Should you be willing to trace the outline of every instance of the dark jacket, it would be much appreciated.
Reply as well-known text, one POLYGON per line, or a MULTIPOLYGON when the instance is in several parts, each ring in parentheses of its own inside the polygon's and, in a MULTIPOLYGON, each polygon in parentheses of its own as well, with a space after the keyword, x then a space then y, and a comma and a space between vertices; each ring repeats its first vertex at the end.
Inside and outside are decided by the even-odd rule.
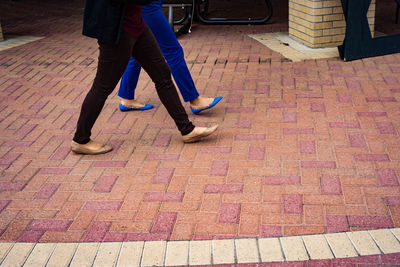
POLYGON ((122 23, 125 12, 125 5, 129 3, 141 5, 145 5, 155 0, 86 0, 85 3, 83 27, 83 35, 97 39, 101 42, 105 43, 116 44, 119 42, 122 31, 122 23))

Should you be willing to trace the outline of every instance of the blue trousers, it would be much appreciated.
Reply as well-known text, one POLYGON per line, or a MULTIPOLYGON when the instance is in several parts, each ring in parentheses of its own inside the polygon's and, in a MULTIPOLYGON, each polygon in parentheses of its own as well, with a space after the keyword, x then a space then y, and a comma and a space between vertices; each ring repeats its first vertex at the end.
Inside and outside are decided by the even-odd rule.
MULTIPOLYGON (((159 45, 163 55, 169 65, 173 77, 185 102, 193 100, 199 96, 188 68, 185 61, 183 50, 161 9, 163 0, 157 0, 143 7, 142 15, 144 20, 153 33, 159 45)), ((121 98, 128 99, 134 99, 135 91, 138 81, 141 69, 140 65, 132 58, 131 58, 122 77, 118 94, 121 98)))

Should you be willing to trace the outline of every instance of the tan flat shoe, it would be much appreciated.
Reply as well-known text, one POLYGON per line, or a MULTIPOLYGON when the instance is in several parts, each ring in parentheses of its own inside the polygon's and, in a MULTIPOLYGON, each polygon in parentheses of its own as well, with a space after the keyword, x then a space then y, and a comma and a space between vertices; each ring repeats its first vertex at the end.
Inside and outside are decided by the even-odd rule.
POLYGON ((91 140, 88 143, 84 144, 80 144, 74 141, 71 142, 71 150, 76 153, 79 154, 95 155, 99 154, 103 154, 108 152, 112 150, 112 147, 108 145, 99 143, 91 140))
POLYGON ((183 142, 186 143, 192 143, 197 141, 204 137, 208 136, 215 132, 217 130, 218 126, 219 125, 213 125, 215 126, 207 127, 195 127, 189 134, 182 136, 183 142))

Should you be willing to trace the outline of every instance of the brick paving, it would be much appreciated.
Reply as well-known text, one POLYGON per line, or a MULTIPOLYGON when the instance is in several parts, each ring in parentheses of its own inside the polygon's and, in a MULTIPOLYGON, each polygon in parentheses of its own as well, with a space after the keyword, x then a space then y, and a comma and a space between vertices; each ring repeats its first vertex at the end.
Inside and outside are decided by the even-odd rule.
MULTIPOLYGON (((143 112, 120 113, 117 109, 118 98, 115 91, 110 97, 93 130, 94 139, 111 144, 114 149, 112 153, 96 156, 75 155, 69 149, 81 103, 95 75, 97 52, 96 42, 81 35, 82 2, 70 1, 59 6, 53 1, 45 1, 39 6, 32 0, 0 3, 0 9, 6 12, 1 26, 6 34, 44 36, 41 40, 0 52, 0 241, 52 242, 221 239, 225 238, 285 236, 382 228, 400 226, 400 199, 399 176, 400 145, 398 135, 400 124, 400 54, 346 62, 336 58, 293 63, 247 36, 249 34, 287 30, 287 12, 279 8, 270 24, 257 26, 211 26, 195 24, 192 34, 181 37, 188 64, 200 93, 211 96, 224 95, 222 103, 198 116, 189 114, 197 126, 218 123, 222 126, 216 135, 196 144, 183 144, 177 131, 157 97, 153 85, 145 74, 140 77, 137 99, 156 105, 155 109, 143 112)), ((389 29, 390 24, 382 24, 381 28, 389 29)), ((278 7, 286 4, 275 1, 278 7)))

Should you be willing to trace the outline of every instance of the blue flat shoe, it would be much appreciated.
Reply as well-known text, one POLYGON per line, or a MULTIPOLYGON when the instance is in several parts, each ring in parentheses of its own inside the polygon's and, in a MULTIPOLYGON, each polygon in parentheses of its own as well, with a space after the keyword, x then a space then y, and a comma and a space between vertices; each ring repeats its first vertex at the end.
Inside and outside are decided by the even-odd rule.
POLYGON ((190 110, 192 111, 192 113, 196 114, 200 113, 200 112, 211 108, 215 106, 223 97, 221 96, 214 98, 213 102, 208 106, 204 108, 200 109, 195 109, 191 107, 190 106, 190 110))
POLYGON ((155 105, 145 104, 145 106, 138 108, 133 107, 129 107, 125 106, 120 103, 119 106, 120 111, 124 112, 128 111, 137 110, 143 111, 144 110, 152 109, 154 106, 155 105))

